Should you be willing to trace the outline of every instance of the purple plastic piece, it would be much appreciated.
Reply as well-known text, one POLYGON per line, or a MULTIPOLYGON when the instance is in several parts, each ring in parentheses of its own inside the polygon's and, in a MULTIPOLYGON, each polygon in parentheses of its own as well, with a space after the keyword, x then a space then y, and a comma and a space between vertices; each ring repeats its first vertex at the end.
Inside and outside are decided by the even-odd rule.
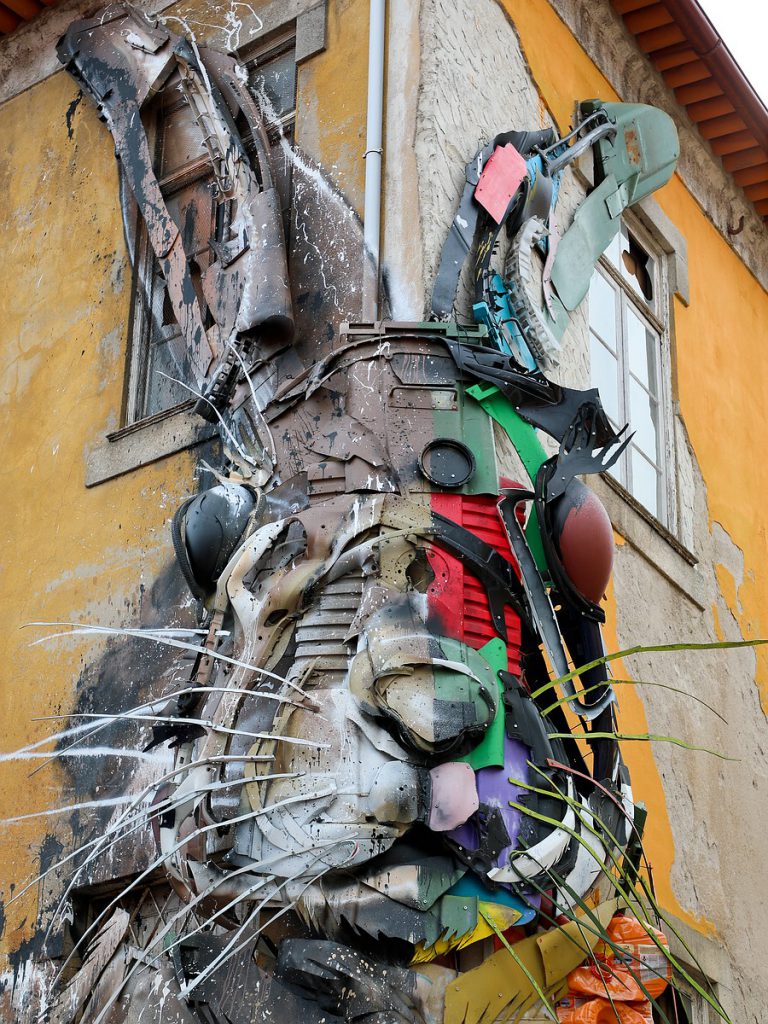
MULTIPOLYGON (((480 803, 499 810, 511 840, 510 845, 502 850, 494 862, 495 867, 507 866, 510 851, 515 849, 522 815, 518 809, 509 806, 509 801, 519 802, 519 797, 528 791, 508 780, 513 777, 527 784, 529 773, 527 762, 530 758, 530 751, 526 745, 505 735, 504 744, 504 767, 485 767, 475 773, 478 796, 480 803)), ((471 819, 447 834, 451 839, 469 851, 479 849, 479 835, 475 822, 471 819)))

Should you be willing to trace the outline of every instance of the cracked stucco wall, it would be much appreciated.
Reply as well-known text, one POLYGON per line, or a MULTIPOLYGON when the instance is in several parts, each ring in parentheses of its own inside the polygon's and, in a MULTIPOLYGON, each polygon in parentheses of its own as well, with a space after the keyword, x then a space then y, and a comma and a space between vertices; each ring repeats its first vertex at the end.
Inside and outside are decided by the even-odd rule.
MULTIPOLYGON (((690 306, 674 298, 674 438, 678 544, 671 542, 601 480, 595 485, 612 513, 618 546, 606 634, 608 649, 619 650, 638 643, 702 642, 768 635, 768 577, 763 520, 768 488, 751 470, 750 450, 768 427, 761 372, 768 298, 754 274, 765 268, 766 233, 752 210, 738 253, 723 239, 726 218, 740 212, 745 200, 683 119, 679 120, 683 153, 679 173, 655 198, 688 242, 690 306), (695 552, 695 567, 685 549, 695 552)), ((768 987, 762 966, 766 961, 763 821, 768 810, 767 725, 763 707, 761 654, 743 649, 629 657, 613 674, 682 689, 713 707, 655 685, 619 686, 623 731, 674 736, 738 760, 729 760, 662 742, 624 744, 638 798, 651 806, 647 844, 661 901, 696 940, 733 1014, 734 1022, 762 1022, 768 987)), ((675 113, 675 104, 628 38, 606 0, 589 5, 557 0, 477 0, 458 6, 446 0, 422 0, 420 7, 421 74, 415 132, 422 245, 419 316, 426 310, 439 255, 463 184, 463 167, 483 142, 502 130, 556 125, 566 131, 575 99, 593 97, 655 103, 675 113), (572 31, 583 34, 583 49, 572 31)), ((564 342, 559 378, 584 387, 589 375, 585 307, 579 309, 564 342)), ((565 222, 584 189, 570 172, 564 181, 565 222)))

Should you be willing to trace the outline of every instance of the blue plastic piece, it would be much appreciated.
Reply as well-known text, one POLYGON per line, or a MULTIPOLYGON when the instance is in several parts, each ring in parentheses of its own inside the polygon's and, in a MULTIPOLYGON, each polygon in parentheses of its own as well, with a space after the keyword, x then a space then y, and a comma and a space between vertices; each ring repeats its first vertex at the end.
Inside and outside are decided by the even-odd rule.
POLYGON ((473 305, 473 313, 476 323, 486 325, 491 342, 501 351, 514 356, 521 365, 530 370, 535 370, 538 366, 521 332, 517 321, 512 312, 509 300, 509 291, 503 280, 497 273, 492 276, 491 289, 495 309, 491 310, 485 301, 478 302, 473 305))
POLYGON ((495 903, 513 908, 521 914, 520 919, 516 922, 516 926, 528 924, 537 916, 538 911, 520 898, 503 889, 492 890, 484 886, 480 880, 472 874, 468 873, 464 876, 447 891, 447 895, 474 897, 485 902, 495 903))

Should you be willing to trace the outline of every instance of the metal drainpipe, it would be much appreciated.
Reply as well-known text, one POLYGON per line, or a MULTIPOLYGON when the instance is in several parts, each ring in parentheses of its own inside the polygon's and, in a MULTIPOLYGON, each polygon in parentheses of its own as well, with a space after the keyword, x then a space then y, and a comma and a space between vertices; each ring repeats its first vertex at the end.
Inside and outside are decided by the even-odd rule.
POLYGON ((364 158, 366 162, 364 218, 363 320, 372 322, 379 318, 379 284, 382 142, 386 0, 370 0, 369 56, 366 147, 364 158))

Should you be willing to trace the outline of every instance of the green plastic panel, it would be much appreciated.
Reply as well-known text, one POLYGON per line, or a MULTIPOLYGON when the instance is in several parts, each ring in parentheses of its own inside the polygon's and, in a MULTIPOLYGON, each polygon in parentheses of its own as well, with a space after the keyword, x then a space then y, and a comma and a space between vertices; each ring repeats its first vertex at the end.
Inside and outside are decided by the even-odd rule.
POLYGON ((456 760, 467 763, 476 771, 486 767, 504 767, 504 751, 505 717, 502 699, 503 688, 497 672, 508 669, 508 662, 506 644, 498 637, 487 642, 477 653, 483 658, 493 672, 494 682, 498 690, 498 705, 496 715, 481 743, 468 754, 456 760))
MULTIPOLYGON (((510 401, 493 385, 478 384, 468 388, 467 393, 479 403, 483 408, 505 431, 515 447, 528 474, 531 481, 535 481, 538 470, 547 457, 546 453, 537 436, 535 428, 523 420, 516 411, 510 401)), ((549 582, 549 570, 544 552, 536 511, 532 507, 526 529, 526 537, 538 569, 545 582, 549 582)))

